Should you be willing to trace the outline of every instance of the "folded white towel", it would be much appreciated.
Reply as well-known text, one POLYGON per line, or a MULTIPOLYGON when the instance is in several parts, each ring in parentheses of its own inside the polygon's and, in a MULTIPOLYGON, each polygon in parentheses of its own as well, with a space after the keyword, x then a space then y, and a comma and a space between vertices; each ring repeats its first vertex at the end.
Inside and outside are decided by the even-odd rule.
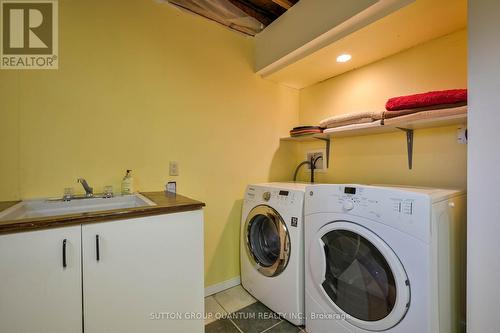
POLYGON ((382 119, 383 115, 383 111, 379 112, 366 112, 352 113, 337 115, 327 118, 321 121, 320 124, 321 127, 329 128, 343 126, 353 124, 357 124, 370 122, 382 119))

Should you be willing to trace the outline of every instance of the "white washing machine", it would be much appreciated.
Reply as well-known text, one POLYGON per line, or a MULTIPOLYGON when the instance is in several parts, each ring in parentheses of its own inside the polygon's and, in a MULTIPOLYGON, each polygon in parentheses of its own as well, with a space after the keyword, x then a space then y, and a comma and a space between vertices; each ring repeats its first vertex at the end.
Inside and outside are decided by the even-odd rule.
POLYGON ((313 185, 306 188, 305 211, 306 329, 308 333, 359 333, 383 331, 390 333, 454 333, 464 331, 465 310, 465 243, 466 197, 464 192, 449 190, 352 185, 313 185))
POLYGON ((243 208, 241 226, 241 245, 240 249, 241 263, 241 278, 242 286, 257 299, 268 307, 296 325, 304 325, 304 230, 303 219, 304 196, 306 184, 294 183, 268 183, 264 184, 249 185, 246 190, 243 208))

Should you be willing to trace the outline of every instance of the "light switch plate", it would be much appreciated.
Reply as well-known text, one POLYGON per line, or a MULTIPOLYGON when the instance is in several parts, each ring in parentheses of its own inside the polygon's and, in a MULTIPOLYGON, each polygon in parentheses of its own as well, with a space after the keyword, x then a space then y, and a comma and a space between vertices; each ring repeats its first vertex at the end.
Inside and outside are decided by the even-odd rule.
POLYGON ((179 169, 178 162, 176 161, 170 161, 169 164, 169 175, 172 176, 178 176, 179 174, 179 169))

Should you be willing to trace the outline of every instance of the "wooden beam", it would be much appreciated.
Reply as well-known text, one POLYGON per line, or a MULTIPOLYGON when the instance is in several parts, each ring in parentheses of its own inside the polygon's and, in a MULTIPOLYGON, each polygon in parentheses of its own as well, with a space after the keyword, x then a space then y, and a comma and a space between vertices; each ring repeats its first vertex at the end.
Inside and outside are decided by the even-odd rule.
POLYGON ((266 26, 273 22, 277 17, 272 14, 265 11, 244 0, 229 0, 229 2, 236 6, 248 15, 254 18, 266 26))
POLYGON ((287 0, 272 0, 273 2, 286 9, 287 10, 293 6, 293 3, 291 1, 287 0))

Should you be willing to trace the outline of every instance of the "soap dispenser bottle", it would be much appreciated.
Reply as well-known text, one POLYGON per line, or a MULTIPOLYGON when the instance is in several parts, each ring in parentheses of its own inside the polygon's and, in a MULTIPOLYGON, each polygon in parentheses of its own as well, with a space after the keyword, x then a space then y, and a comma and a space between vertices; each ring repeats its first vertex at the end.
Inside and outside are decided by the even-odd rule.
POLYGON ((131 171, 133 170, 126 170, 126 174, 123 178, 121 186, 122 190, 122 194, 125 195, 132 194, 133 192, 133 178, 131 174, 131 171))

